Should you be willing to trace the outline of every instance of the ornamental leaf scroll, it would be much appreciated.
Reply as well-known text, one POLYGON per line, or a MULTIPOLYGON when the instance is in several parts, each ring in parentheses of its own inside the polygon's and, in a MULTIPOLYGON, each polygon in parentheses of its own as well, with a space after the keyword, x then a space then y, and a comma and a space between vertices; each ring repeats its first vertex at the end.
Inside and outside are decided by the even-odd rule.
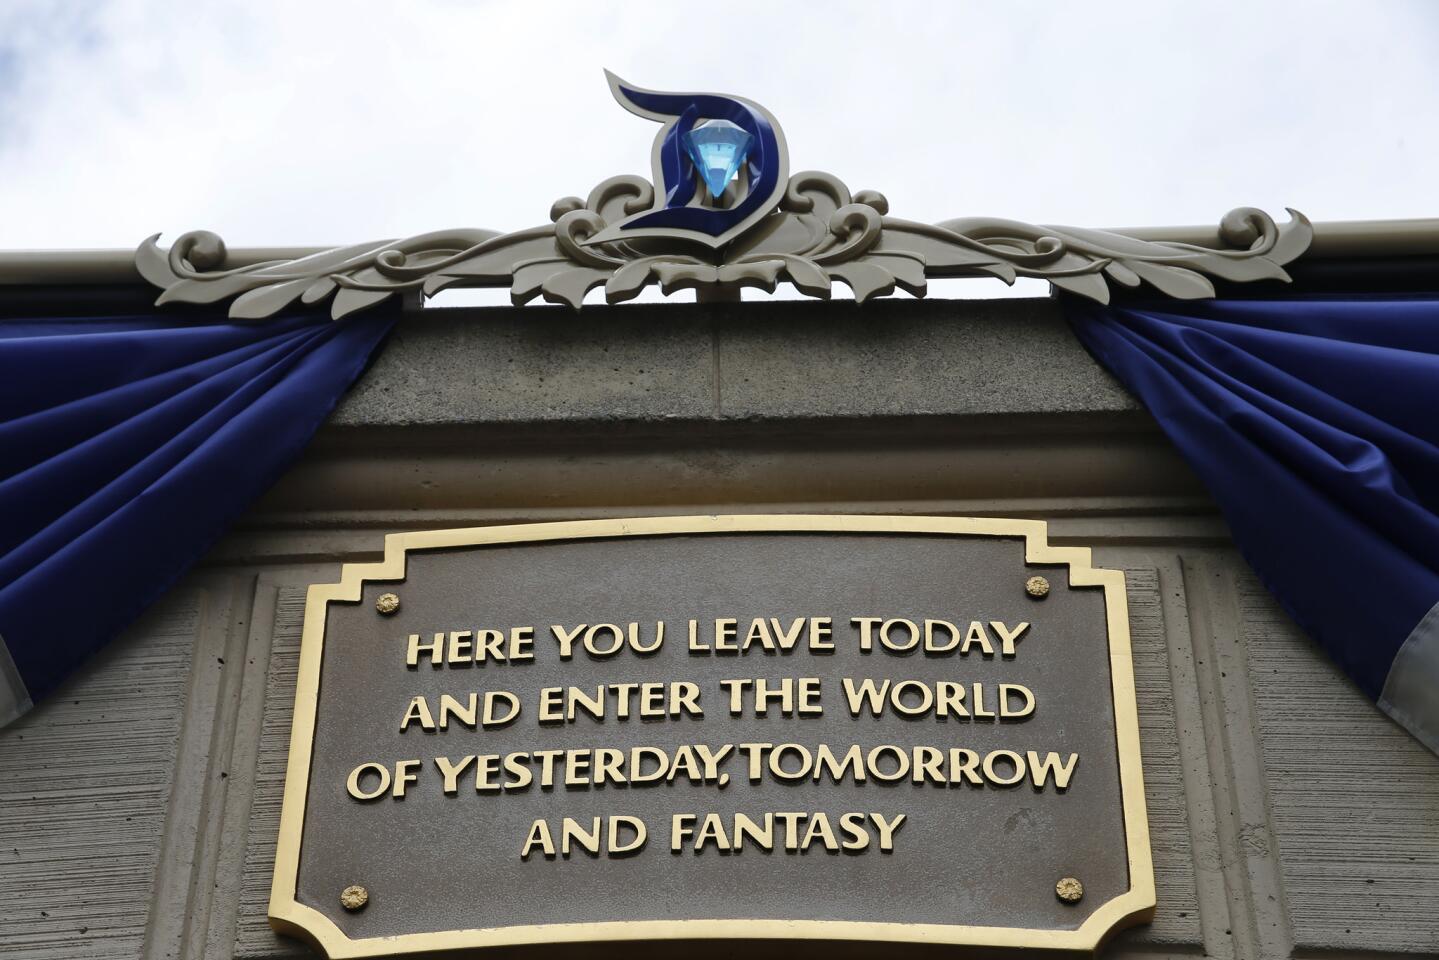
POLYGON ((717 251, 662 236, 605 243, 591 241, 609 225, 653 205, 654 187, 640 176, 618 176, 600 183, 586 198, 564 197, 551 206, 550 224, 504 234, 486 230, 456 230, 347 246, 300 257, 225 269, 226 249, 220 237, 205 230, 183 234, 165 251, 155 234, 140 245, 134 259, 141 276, 163 290, 156 303, 228 303, 231 318, 266 318, 295 303, 316 304, 329 299, 335 320, 402 293, 429 296, 449 287, 508 287, 516 306, 538 299, 579 309, 589 291, 602 287, 607 303, 628 301, 652 284, 668 295, 683 288, 731 298, 744 286, 772 292, 785 281, 807 296, 828 299, 836 281, 846 284, 859 302, 901 290, 923 297, 929 277, 1038 278, 1064 291, 1106 303, 1114 285, 1133 289, 1145 284, 1169 298, 1194 299, 1215 296, 1214 279, 1237 283, 1290 279, 1284 268, 1307 250, 1314 234, 1309 220, 1295 210, 1282 226, 1260 209, 1238 208, 1225 215, 1219 226, 1220 247, 1144 240, 1118 233, 990 218, 966 218, 928 224, 890 217, 885 197, 871 189, 853 193, 831 174, 808 170, 792 175, 776 209, 717 251))

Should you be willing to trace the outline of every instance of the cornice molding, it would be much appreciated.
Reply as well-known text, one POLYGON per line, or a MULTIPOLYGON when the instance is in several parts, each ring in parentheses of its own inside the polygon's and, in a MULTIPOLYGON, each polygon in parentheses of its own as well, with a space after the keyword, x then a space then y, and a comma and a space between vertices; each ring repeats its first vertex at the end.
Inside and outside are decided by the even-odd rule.
MULTIPOLYGON (((122 248, 0 250, 0 286, 59 284, 94 285, 147 283, 135 267, 135 250, 122 248)), ((1439 217, 1383 220, 1317 221, 1311 223, 1313 236, 1309 248, 1298 260, 1439 255, 1439 217)), ((1220 247, 1218 226, 1179 225, 1105 228, 1102 232, 1150 242, 1189 244, 1209 248, 1220 247)), ((218 269, 231 270, 273 261, 302 259, 332 249, 325 246, 289 246, 281 247, 228 247, 218 269)))

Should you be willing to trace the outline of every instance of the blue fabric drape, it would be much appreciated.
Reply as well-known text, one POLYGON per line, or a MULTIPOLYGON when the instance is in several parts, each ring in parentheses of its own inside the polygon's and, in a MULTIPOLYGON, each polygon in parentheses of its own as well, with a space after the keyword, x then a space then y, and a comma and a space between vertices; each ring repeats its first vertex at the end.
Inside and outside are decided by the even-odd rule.
POLYGON ((1379 699, 1396 655, 1439 598, 1439 296, 1188 302, 1109 307, 1066 301, 1073 328, 1092 354, 1142 400, 1206 485, 1223 512, 1242 553, 1287 612, 1371 698, 1379 699))
POLYGON ((319 313, 261 322, 192 322, 164 316, 0 321, 0 634, 33 700, 39 700, 91 653, 112 638, 176 580, 299 453, 363 367, 395 320, 391 312, 372 311, 335 324, 319 313))

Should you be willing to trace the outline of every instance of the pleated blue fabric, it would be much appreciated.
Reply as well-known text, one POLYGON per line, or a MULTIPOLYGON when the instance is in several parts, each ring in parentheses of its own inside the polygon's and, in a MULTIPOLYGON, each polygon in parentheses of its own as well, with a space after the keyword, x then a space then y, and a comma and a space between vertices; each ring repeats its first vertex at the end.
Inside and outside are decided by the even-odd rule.
POLYGON ((1096 358, 1141 399, 1216 499, 1244 556, 1286 611, 1372 699, 1431 748, 1439 752, 1439 296, 1390 296, 1173 302, 1111 306, 1065 301, 1075 333, 1096 358))
POLYGON ((189 321, 153 316, 0 321, 0 637, 30 701, 38 701, 172 585, 300 453, 395 322, 393 311, 370 311, 338 323, 314 312, 263 322, 189 321))

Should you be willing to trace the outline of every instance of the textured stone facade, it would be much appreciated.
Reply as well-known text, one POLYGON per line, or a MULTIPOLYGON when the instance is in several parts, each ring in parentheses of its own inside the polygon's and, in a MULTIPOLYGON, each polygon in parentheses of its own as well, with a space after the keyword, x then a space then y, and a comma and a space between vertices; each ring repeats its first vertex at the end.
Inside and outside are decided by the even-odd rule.
POLYGON ((796 511, 1020 516, 1048 519, 1054 542, 1094 546, 1097 564, 1127 571, 1159 909, 1154 924, 1120 935, 1105 956, 1159 958, 1420 957, 1439 953, 1439 762, 1369 705, 1296 630, 1243 566, 1208 498, 1145 414, 1078 346, 1051 301, 792 303, 422 311, 408 318, 301 462, 178 588, 61 693, 0 735, 0 957, 252 958, 306 955, 303 947, 270 933, 265 918, 305 584, 335 579, 339 562, 375 558, 388 531, 534 520, 677 513, 796 511))

